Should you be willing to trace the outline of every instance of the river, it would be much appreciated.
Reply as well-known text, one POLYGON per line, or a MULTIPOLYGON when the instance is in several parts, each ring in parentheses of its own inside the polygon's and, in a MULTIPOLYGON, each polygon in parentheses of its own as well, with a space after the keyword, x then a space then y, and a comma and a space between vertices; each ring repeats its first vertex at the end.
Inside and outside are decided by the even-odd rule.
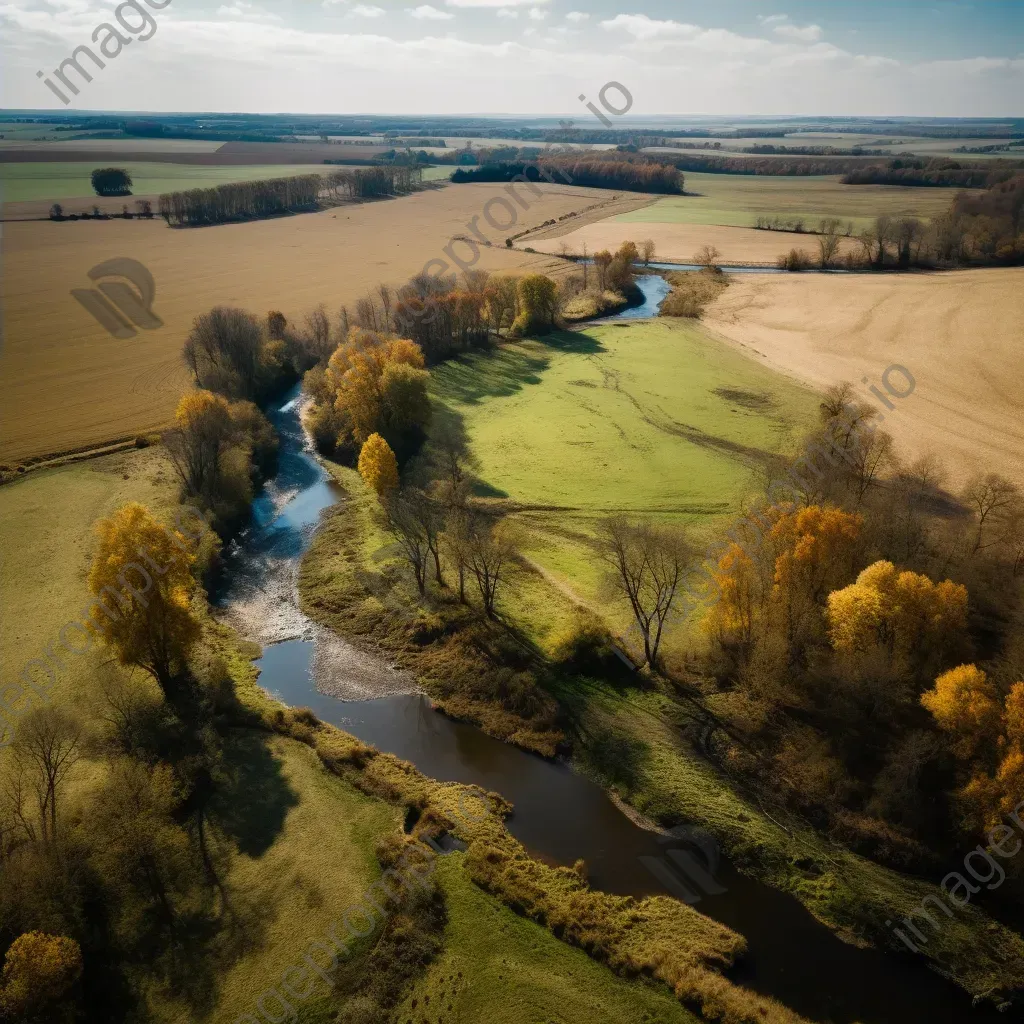
MULTIPOLYGON (((416 765, 428 777, 477 785, 500 792, 515 805, 508 828, 535 856, 566 865, 583 858, 594 888, 636 896, 666 892, 694 901, 695 908, 743 934, 750 952, 729 975, 734 981, 777 999, 812 1020, 834 1024, 886 1024, 917 1021, 941 1024, 979 1020, 993 1011, 972 1011, 969 996, 913 958, 856 948, 840 941, 795 899, 741 874, 703 840, 669 839, 634 825, 597 785, 567 767, 512 747, 436 712, 411 679, 310 622, 297 608, 296 572, 323 510, 336 503, 341 495, 315 457, 300 424, 299 389, 266 411, 281 437, 279 472, 254 502, 253 523, 228 554, 225 584, 217 597, 218 614, 265 648, 258 664, 261 686, 287 705, 310 707, 320 718, 416 765)), ((647 304, 657 311, 660 276, 640 277, 647 304)))

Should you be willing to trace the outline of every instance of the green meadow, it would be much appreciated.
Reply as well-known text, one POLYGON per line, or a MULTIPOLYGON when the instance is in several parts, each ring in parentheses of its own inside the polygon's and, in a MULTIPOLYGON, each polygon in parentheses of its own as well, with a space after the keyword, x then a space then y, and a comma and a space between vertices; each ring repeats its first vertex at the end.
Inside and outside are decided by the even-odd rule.
POLYGON ((113 151, 105 161, 0 163, 0 186, 4 202, 77 199, 95 196, 91 183, 91 172, 99 166, 114 166, 126 169, 133 178, 133 194, 148 195, 199 188, 213 187, 223 184, 312 173, 323 173, 331 169, 322 164, 310 165, 279 164, 236 166, 197 165, 160 162, 124 162, 113 151))
POLYGON ((585 600, 597 600, 601 571, 595 560, 594 537, 601 520, 617 513, 686 524, 699 533, 708 532, 739 509, 744 498, 754 490, 757 474, 776 454, 792 451, 816 415, 817 398, 810 390, 767 369, 707 335, 698 324, 659 318, 634 324, 608 324, 502 346, 496 353, 474 354, 432 370, 432 392, 443 416, 460 418, 479 465, 480 493, 502 505, 528 535, 527 555, 585 600))
POLYGON ((815 227, 821 218, 836 217, 845 223, 853 221, 855 232, 863 229, 879 215, 908 215, 929 218, 945 212, 959 189, 874 185, 843 185, 838 176, 763 176, 685 172, 687 196, 663 198, 646 207, 618 216, 614 220, 627 223, 677 223, 753 227, 758 216, 804 217, 807 228, 815 227))

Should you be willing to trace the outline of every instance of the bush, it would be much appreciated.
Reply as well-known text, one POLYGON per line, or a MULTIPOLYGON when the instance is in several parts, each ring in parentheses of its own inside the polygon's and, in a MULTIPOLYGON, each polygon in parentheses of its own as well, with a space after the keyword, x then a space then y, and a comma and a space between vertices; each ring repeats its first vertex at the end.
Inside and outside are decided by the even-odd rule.
POLYGON ((610 661, 619 662, 614 652, 612 638, 600 618, 587 609, 578 609, 571 621, 556 634, 552 644, 552 661, 561 668, 580 673, 596 673, 604 671, 610 661))
POLYGON ((661 304, 660 315, 680 317, 699 318, 708 304, 716 298, 728 285, 728 276, 716 267, 708 267, 699 271, 674 273, 667 277, 673 289, 661 304))
POLYGON ((781 269, 788 271, 796 272, 808 270, 813 265, 812 257, 805 250, 793 248, 786 254, 781 254, 777 261, 777 266, 781 269))

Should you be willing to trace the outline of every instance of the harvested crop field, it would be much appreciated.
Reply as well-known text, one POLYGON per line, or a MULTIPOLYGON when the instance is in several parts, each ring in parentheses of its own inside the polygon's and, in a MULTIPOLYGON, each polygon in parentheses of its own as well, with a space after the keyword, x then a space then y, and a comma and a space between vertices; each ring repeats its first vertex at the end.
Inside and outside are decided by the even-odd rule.
MULTIPOLYGON (((771 366, 819 387, 841 380, 851 380, 866 399, 879 404, 865 389, 872 384, 880 387, 881 374, 894 362, 908 368, 916 379, 916 390, 890 413, 884 424, 909 456, 933 452, 945 462, 954 485, 974 471, 997 471, 1024 484, 1024 399, 1020 393, 1024 324, 1024 268, 997 268, 938 273, 831 275, 751 275, 737 280, 704 314, 706 328, 771 366)), ((897 390, 903 387, 898 374, 892 378, 897 390)))
POLYGON ((192 142, 183 147, 168 147, 165 142, 174 140, 100 140, 84 139, 60 143, 25 143, 0 149, 0 162, 110 161, 113 156, 120 160, 151 160, 157 157, 166 162, 206 165, 306 164, 310 163, 368 161, 384 152, 383 147, 338 145, 318 143, 302 144, 232 142, 200 145, 192 142))
MULTIPOLYGON (((475 184, 431 189, 396 199, 346 206, 318 213, 219 227, 172 230, 161 221, 19 222, 3 225, 3 346, 0 369, 5 398, 0 414, 0 459, 10 462, 155 430, 167 425, 187 380, 179 355, 194 316, 216 305, 240 306, 261 314, 277 308, 294 321, 323 301, 334 314, 342 304, 351 304, 379 283, 402 284, 443 251, 493 196, 505 196, 501 185, 475 184), (126 341, 109 336, 69 293, 89 285, 88 270, 114 257, 130 257, 148 266, 157 286, 153 309, 165 325, 126 341)), ((545 185, 519 218, 519 229, 612 200, 607 192, 545 185)), ((480 221, 494 247, 481 246, 477 268, 499 271, 531 269, 560 274, 566 263, 504 248, 504 235, 480 221)), ((467 261, 473 259, 468 244, 456 243, 454 252, 467 261)))
MULTIPOLYGON (((720 252, 722 263, 774 265, 779 255, 795 247, 817 254, 817 241, 814 235, 758 230, 750 228, 682 223, 652 223, 613 219, 596 222, 557 236, 553 232, 565 229, 559 226, 518 241, 518 245, 527 244, 541 252, 560 253, 565 245, 578 254, 585 243, 589 253, 604 249, 614 250, 625 241, 651 238, 657 245, 657 260, 688 263, 704 244, 714 245, 720 252)), ((844 238, 842 252, 856 243, 844 238)))

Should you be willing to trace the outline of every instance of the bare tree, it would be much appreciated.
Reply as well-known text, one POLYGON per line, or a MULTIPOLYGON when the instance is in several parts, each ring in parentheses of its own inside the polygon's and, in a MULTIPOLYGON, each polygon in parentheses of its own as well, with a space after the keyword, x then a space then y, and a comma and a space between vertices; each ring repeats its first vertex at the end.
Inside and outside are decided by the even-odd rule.
POLYGON ((639 250, 644 266, 648 266, 655 256, 656 252, 656 247, 655 242, 651 239, 645 239, 640 242, 639 246, 639 250))
POLYGON ((622 518, 614 518, 605 523, 603 553, 605 561, 612 568, 612 582, 616 591, 628 601, 643 638, 646 664, 656 671, 665 624, 679 589, 693 561, 695 551, 682 530, 658 527, 648 523, 632 524, 622 518))
POLYGON ((840 249, 840 221, 835 218, 825 218, 820 221, 819 228, 818 242, 820 258, 820 265, 823 269, 827 269, 833 265, 840 249))
POLYGON ((706 244, 699 249, 693 256, 693 262, 707 269, 714 269, 717 265, 717 261, 721 258, 721 253, 715 246, 706 244))
POLYGON ((30 712, 20 722, 17 736, 12 746, 16 773, 20 775, 34 798, 42 840, 51 842, 56 839, 58 830, 58 809, 64 784, 80 757, 82 730, 80 723, 63 709, 45 705, 30 712))
POLYGON ((897 219, 892 228, 892 236, 897 248, 897 262, 899 267, 906 268, 918 259, 921 243, 924 237, 924 226, 920 220, 913 217, 905 216, 897 219))
POLYGON ((1006 527, 1013 519, 1020 506, 1020 492, 1018 486, 996 473, 976 474, 969 480, 961 493, 962 501, 977 514, 977 527, 972 554, 999 541, 1006 527), (992 537, 992 531, 997 531, 997 536, 992 537))
POLYGON ((397 543, 414 574, 417 588, 421 596, 426 594, 426 583, 430 554, 430 548, 422 523, 416 513, 413 501, 410 500, 408 489, 403 489, 381 500, 381 506, 386 527, 397 543))
POLYGON ((505 524, 495 526, 481 517, 476 517, 468 523, 464 546, 466 565, 476 582, 485 613, 490 618, 496 618, 496 599, 499 586, 508 580, 509 573, 517 555, 517 548, 511 533, 505 524))
POLYGON ((848 450, 858 497, 858 501, 862 501, 866 492, 876 481, 883 470, 895 464, 893 437, 883 430, 869 428, 856 433, 854 443, 848 450))
POLYGON ((322 303, 304 317, 305 335, 305 340, 310 351, 316 358, 318 362, 326 363, 332 353, 330 321, 325 305, 322 303))

